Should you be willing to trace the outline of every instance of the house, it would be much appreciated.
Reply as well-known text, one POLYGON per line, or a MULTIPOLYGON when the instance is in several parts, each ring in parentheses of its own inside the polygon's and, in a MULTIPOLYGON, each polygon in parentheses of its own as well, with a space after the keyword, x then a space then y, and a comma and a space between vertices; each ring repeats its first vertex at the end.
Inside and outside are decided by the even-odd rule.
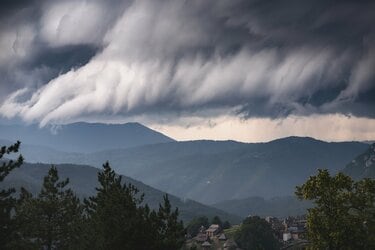
POLYGON ((301 229, 296 229, 298 230, 294 230, 290 231, 292 239, 294 240, 298 240, 299 239, 304 238, 305 230, 301 229))
POLYGON ((208 241, 204 241, 206 242, 202 243, 202 245, 201 245, 204 250, 206 250, 207 248, 207 250, 211 248, 211 243, 208 242, 208 241))
POLYGON ((234 241, 230 239, 229 239, 224 243, 223 248, 224 246, 224 250, 236 250, 238 247, 235 241, 234 241))
POLYGON ((291 239, 292 237, 290 232, 284 232, 283 235, 283 241, 285 242, 291 239))
POLYGON ((226 241, 227 239, 224 233, 222 233, 219 237, 218 239, 221 241, 226 241))
POLYGON ((207 241, 208 237, 206 233, 204 232, 199 232, 195 238, 194 236, 194 240, 196 240, 198 242, 203 242, 207 241))
POLYGON ((305 238, 306 230, 307 230, 306 226, 307 222, 305 218, 301 217, 297 218, 293 217, 288 217, 283 221, 283 225, 285 229, 283 231, 283 239, 284 241, 293 240, 298 240, 303 239, 305 238))
POLYGON ((216 235, 220 232, 220 226, 217 224, 212 224, 206 231, 207 236, 211 238, 212 237, 216 235))

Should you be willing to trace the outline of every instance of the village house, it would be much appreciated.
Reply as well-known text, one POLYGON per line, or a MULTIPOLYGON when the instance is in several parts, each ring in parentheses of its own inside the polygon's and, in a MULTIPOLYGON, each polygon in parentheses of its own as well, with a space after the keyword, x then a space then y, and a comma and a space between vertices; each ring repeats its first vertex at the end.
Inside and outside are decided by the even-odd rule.
POLYGON ((194 236, 194 240, 200 243, 202 243, 208 240, 208 237, 206 233, 206 230, 204 226, 201 226, 197 235, 196 236, 195 238, 194 236))
POLYGON ((224 246, 224 250, 239 250, 239 249, 235 241, 230 239, 229 239, 224 243, 223 248, 224 246))
POLYGON ((219 237, 218 239, 221 241, 226 241, 227 239, 227 238, 223 232, 219 237))
POLYGON ((212 224, 206 231, 207 236, 210 238, 214 237, 215 236, 220 233, 221 230, 219 225, 217 224, 212 224))
POLYGON ((303 217, 288 217, 283 220, 280 220, 274 217, 269 216, 264 219, 269 223, 270 223, 272 228, 275 232, 275 236, 281 241, 286 242, 304 239, 305 237, 304 238, 306 231, 306 226, 307 220, 303 217))
POLYGON ((207 241, 203 242, 205 243, 201 243, 203 244, 201 245, 204 250, 209 250, 210 249, 212 244, 207 241))

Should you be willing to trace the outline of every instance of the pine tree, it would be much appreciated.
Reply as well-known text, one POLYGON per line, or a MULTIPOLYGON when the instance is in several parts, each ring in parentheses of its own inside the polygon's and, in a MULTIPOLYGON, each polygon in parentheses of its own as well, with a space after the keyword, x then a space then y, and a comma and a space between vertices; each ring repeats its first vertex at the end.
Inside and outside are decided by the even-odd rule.
MULTIPOLYGON (((10 236, 14 230, 13 219, 11 215, 15 205, 16 199, 12 195, 15 191, 14 187, 6 189, 0 190, 0 249, 5 249, 8 244, 10 240, 10 236)), ((12 170, 21 166, 23 162, 23 158, 21 154, 16 160, 6 160, 1 162, 0 169, 0 182, 3 182, 12 170)), ((13 145, 8 147, 3 146, 0 150, 0 160, 6 155, 13 153, 17 153, 20 145, 19 141, 13 145)))
POLYGON ((145 226, 145 214, 143 210, 138 208, 143 200, 143 195, 138 195, 138 191, 132 184, 122 184, 122 178, 113 171, 108 162, 103 165, 104 170, 98 174, 98 179, 100 186, 97 190, 96 196, 90 197, 89 200, 85 200, 86 207, 89 218, 88 227, 89 248, 94 249, 147 249, 148 242, 144 240, 148 230, 145 226))
POLYGON ((158 211, 151 210, 147 205, 142 206, 143 196, 132 184, 123 184, 121 176, 116 175, 107 162, 103 166, 103 171, 98 173, 98 178, 100 186, 97 189, 97 194, 85 201, 88 219, 87 230, 87 242, 89 243, 85 248, 94 249, 126 249, 173 250, 180 249, 184 242, 184 228, 182 222, 178 222, 178 209, 172 211, 168 196, 164 196, 164 204, 160 205, 158 211))
POLYGON ((194 237, 199 233, 200 229, 203 226, 206 230, 209 226, 209 221, 207 217, 206 216, 202 216, 200 217, 196 217, 192 219, 189 223, 186 228, 187 233, 191 236, 194 237))
POLYGON ((72 190, 66 188, 69 182, 69 178, 59 182, 58 170, 52 166, 44 180, 40 194, 35 198, 24 189, 22 189, 20 199, 16 208, 16 214, 15 218, 17 225, 17 229, 18 233, 14 236, 13 248, 17 248, 21 249, 26 246, 31 249, 80 249, 81 237, 81 233, 83 225, 83 207, 79 200, 75 195, 72 190))
POLYGON ((163 198, 164 202, 163 205, 159 205, 158 217, 161 223, 161 226, 159 230, 162 240, 161 245, 161 249, 169 250, 180 249, 185 241, 185 232, 184 227, 182 221, 178 221, 179 212, 177 207, 173 212, 167 193, 163 198))
POLYGON ((211 222, 211 224, 216 224, 220 226, 220 230, 221 228, 222 230, 223 224, 219 216, 214 216, 211 222))

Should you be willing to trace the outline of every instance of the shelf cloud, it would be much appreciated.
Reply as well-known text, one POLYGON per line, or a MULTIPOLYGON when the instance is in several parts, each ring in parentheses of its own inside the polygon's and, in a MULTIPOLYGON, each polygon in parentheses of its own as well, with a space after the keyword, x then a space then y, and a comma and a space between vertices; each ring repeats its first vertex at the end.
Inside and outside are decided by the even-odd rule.
POLYGON ((281 119, 291 116, 338 115, 375 119, 375 3, 371 1, 309 1, 305 0, 269 1, 222 0, 192 1, 176 0, 94 1, 75 0, 71 1, 5 1, 1 3, 0 32, 0 114, 7 118, 18 117, 27 122, 38 122, 41 126, 88 119, 98 119, 108 117, 146 117, 151 122, 159 123, 183 116, 216 117, 229 114, 244 120, 254 118, 281 119))

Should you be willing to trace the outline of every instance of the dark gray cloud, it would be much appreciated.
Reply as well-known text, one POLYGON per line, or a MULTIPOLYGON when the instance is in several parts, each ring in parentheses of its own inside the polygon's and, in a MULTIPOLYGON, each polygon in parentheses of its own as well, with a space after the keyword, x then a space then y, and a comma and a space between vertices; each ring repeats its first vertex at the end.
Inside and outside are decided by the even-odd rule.
POLYGON ((284 117, 292 114, 301 115, 338 113, 363 117, 375 117, 375 27, 375 3, 371 1, 309 1, 305 0, 269 1, 252 0, 192 1, 145 0, 133 1, 44 1, 29 5, 24 1, 2 4, 0 13, 7 13, 1 18, 8 21, 1 25, 0 47, 3 54, 0 58, 0 71, 3 75, 0 84, 0 97, 3 101, 0 111, 4 115, 12 112, 28 121, 37 121, 43 124, 51 122, 58 123, 93 116, 133 116, 159 113, 170 116, 190 113, 211 114, 210 110, 231 110, 243 117, 284 117))
MULTIPOLYGON (((102 43, 101 39, 105 33, 113 24, 126 6, 126 2, 115 0, 107 1, 108 5, 107 10, 102 1, 68 1, 57 3, 54 1, 40 0, 36 1, 32 0, 6 0, 0 2, 0 49, 3 55, 0 58, 0 72, 2 76, 0 83, 0 100, 3 100, 10 93, 20 88, 27 87, 33 89, 37 89, 59 75, 86 64, 92 57, 102 49, 102 43), (59 36, 58 31, 64 23, 64 19, 75 9, 82 10, 87 7, 88 11, 81 14, 97 14, 92 6, 97 6, 96 10, 103 7, 102 16, 94 16, 91 18, 102 18, 100 21, 101 25, 97 27, 93 27, 91 33, 85 33, 86 37, 82 40, 69 40, 69 36, 72 36, 72 32, 76 33, 80 33, 81 23, 68 23, 72 29, 70 32, 61 32, 66 35, 59 36), (61 16, 57 16, 54 26, 48 31, 48 25, 55 20, 51 17, 61 9, 61 16), (94 32, 97 37, 90 37, 94 32), (63 6, 59 10, 59 4, 63 6), (56 31, 51 29, 56 27, 56 31)), ((80 15, 79 11, 75 14, 80 15)))

